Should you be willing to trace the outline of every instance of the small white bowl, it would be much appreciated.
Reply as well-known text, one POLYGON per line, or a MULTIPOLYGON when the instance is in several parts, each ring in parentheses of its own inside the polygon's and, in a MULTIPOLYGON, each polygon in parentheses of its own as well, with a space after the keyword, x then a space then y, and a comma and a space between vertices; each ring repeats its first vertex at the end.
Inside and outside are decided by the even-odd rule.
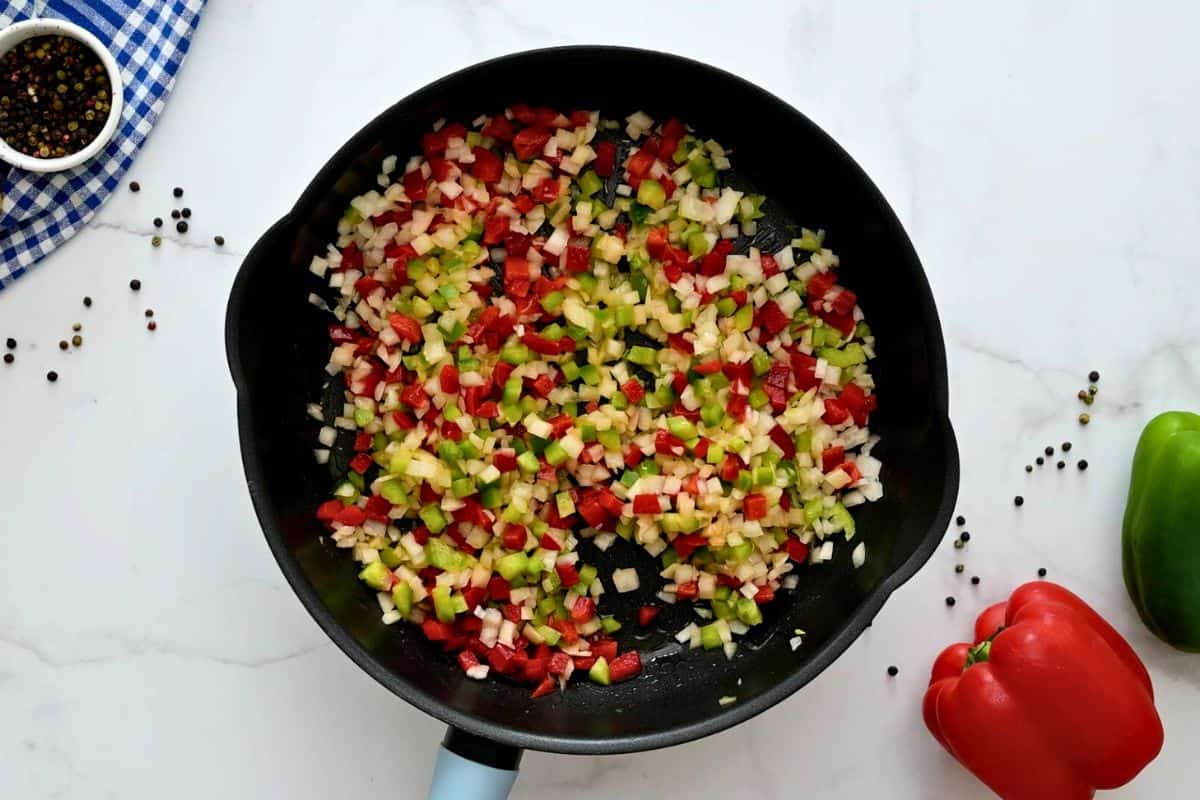
POLYGON ((34 172, 48 173, 70 169, 78 166, 96 155, 112 137, 120 121, 123 108, 123 85, 118 65, 109 50, 92 34, 80 26, 70 22, 54 19, 34 19, 17 23, 0 31, 0 56, 27 39, 47 35, 62 35, 79 41, 95 52, 108 73, 111 86, 111 108, 105 125, 94 139, 78 152, 56 158, 39 158, 30 156, 15 149, 0 139, 0 159, 18 168, 34 172))

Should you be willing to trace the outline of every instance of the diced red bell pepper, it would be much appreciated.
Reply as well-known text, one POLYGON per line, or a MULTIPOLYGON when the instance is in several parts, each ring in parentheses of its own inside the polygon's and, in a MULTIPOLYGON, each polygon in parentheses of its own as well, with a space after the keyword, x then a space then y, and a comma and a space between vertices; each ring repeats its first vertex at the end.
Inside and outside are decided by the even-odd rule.
POLYGON ((354 446, 354 450, 359 453, 369 450, 371 448, 373 439, 372 435, 364 431, 357 434, 355 438, 354 446))
POLYGON ((574 565, 570 564, 557 564, 555 568, 563 586, 569 589, 579 583, 579 575, 574 565))
POLYGON ((701 261, 700 274, 710 277, 724 273, 726 258, 732 251, 733 246, 731 240, 722 239, 717 242, 709 253, 705 255, 701 261))
POLYGON ((509 231, 511 223, 511 218, 500 214, 497 214, 486 218, 484 228, 484 232, 482 240, 485 245, 495 245, 501 243, 505 238, 509 231))
POLYGON ((430 537, 430 532, 426 526, 421 525, 414 528, 412 531, 413 536, 415 540, 419 545, 424 546, 428 541, 430 537))
POLYGON ((593 168, 598 176, 604 178, 610 177, 613 173, 615 161, 616 149, 615 144, 610 141, 601 141, 595 146, 596 154, 596 158, 593 164, 593 168))
POLYGON ((388 317, 389 325, 402 340, 413 344, 418 343, 422 340, 422 334, 420 324, 416 319, 409 317, 398 312, 391 312, 388 317))
POLYGON ((659 495, 653 494, 638 494, 633 499, 633 512, 636 514, 660 514, 663 510, 661 499, 659 495))
POLYGON ((471 174, 477 179, 485 183, 492 183, 500 180, 503 176, 503 163, 499 156, 485 148, 477 146, 472 149, 476 160, 471 167, 471 174))
POLYGON ((488 661, 491 666, 496 672, 503 673, 507 671, 514 654, 513 649, 501 643, 497 643, 492 648, 488 655, 488 661))
POLYGON ((511 603, 506 603, 501 607, 502 615, 506 620, 516 623, 521 622, 522 616, 521 607, 511 603))
POLYGON ((431 171, 432 178, 438 183, 449 180, 455 176, 456 165, 452 162, 436 156, 428 159, 431 171))
POLYGON ((461 669, 465 672, 472 668, 480 665, 479 659, 474 653, 469 650, 463 650, 458 653, 457 659, 461 669))
POLYGON ((599 658, 595 655, 591 655, 587 656, 572 656, 573 665, 575 670, 584 671, 590 670, 599 658))
POLYGON ((445 641, 451 638, 454 634, 452 626, 434 619, 428 618, 422 624, 422 629, 427 638, 431 641, 445 641))
POLYGON ((502 142, 508 142, 512 140, 514 133, 514 128, 510 120, 503 114, 496 114, 485 124, 481 130, 482 135, 490 137, 502 142))
POLYGON ((522 193, 517 196, 513 201, 514 206, 522 215, 526 215, 537 205, 529 195, 522 193))
POLYGON ((543 533, 539 541, 540 546, 544 549, 554 551, 559 551, 562 549, 560 543, 548 533, 543 533))
POLYGON ((768 603, 774 599, 774 591, 769 585, 761 586, 753 598, 756 604, 762 605, 763 604, 768 603))
POLYGON ((720 478, 725 481, 731 483, 735 481, 739 472, 742 467, 742 462, 737 456, 731 453, 727 453, 721 465, 720 472, 720 478))
POLYGON ((529 383, 531 388, 535 394, 542 398, 546 398, 555 387, 556 383, 553 377, 546 374, 542 374, 529 383))
POLYGON ((658 454, 667 455, 682 456, 685 450, 685 446, 682 440, 665 430, 660 429, 656 432, 654 441, 655 445, 655 449, 658 454))
POLYGON ((401 430, 413 430, 416 426, 416 422, 409 414, 402 410, 397 410, 392 412, 392 419, 401 430))
POLYGON ((523 666, 523 670, 522 679, 527 682, 539 683, 547 678, 547 668, 549 661, 549 655, 543 658, 537 657, 528 659, 523 666))
POLYGON ((695 456, 700 459, 706 459, 707 457, 708 450, 712 443, 712 440, 705 437, 700 437, 696 444, 692 447, 692 451, 695 456))
POLYGON ((775 410, 779 411, 786 408, 788 396, 787 386, 791 373, 789 366, 779 362, 773 362, 763 384, 763 388, 775 410))
POLYGON ((806 563, 809 553, 809 547, 803 542, 798 539, 789 537, 786 544, 786 552, 791 560, 798 563, 806 563))
POLYGON ((366 297, 376 288, 382 285, 380 281, 370 277, 364 277, 357 280, 354 285, 355 292, 361 297, 366 297))
POLYGON ((545 338, 539 334, 533 332, 527 328, 526 332, 519 340, 529 348, 529 349, 540 355, 557 355, 561 352, 558 341, 545 338))
POLYGON ((796 447, 793 439, 780 425, 776 424, 769 433, 769 437, 774 444, 779 447, 785 459, 789 460, 794 458, 796 454, 796 447))
POLYGON ((512 297, 524 297, 528 295, 531 283, 529 264, 526 259, 507 255, 504 266, 504 282, 506 294, 512 297))
POLYGON ((660 612, 660 608, 656 606, 642 606, 638 611, 638 624, 644 627, 650 625, 660 612))
POLYGON ((768 300, 757 312, 757 323, 765 330, 769 337, 773 337, 788 327, 790 320, 774 300, 768 300))
POLYGON ((638 651, 631 650, 624 653, 609 662, 610 681, 619 682, 635 677, 642 669, 642 663, 638 651))
POLYGON ((722 367, 722 362, 718 359, 714 359, 703 362, 693 365, 692 370, 701 375, 711 375, 721 371, 722 367))
POLYGON ((429 407, 429 400, 421 384, 415 384, 401 391, 400 396, 401 401, 406 405, 411 408, 418 411, 429 407))
POLYGON ((646 245, 648 253, 653 258, 660 259, 665 255, 669 246, 668 238, 669 232, 666 226, 650 229, 647 235, 646 245))
POLYGON ((427 198, 426 180, 419 168, 404 175, 402 181, 405 193, 411 202, 417 202, 427 198))
POLYGON ((697 598, 698 594, 698 581, 691 581, 685 583, 677 584, 676 589, 676 597, 681 600, 692 600, 697 598))
POLYGON ((672 542, 673 547, 681 560, 685 561, 698 549, 707 545, 707 540, 699 533, 678 535, 672 542))
POLYGON ((531 693, 531 697, 535 699, 541 697, 552 694, 558 686, 557 682, 549 676, 546 676, 531 693))
POLYGON ((853 292, 847 289, 843 289, 830 303, 832 312, 839 315, 849 315, 857 304, 857 295, 853 292))
POLYGON ((318 507, 316 515, 319 520, 326 522, 334 521, 345 506, 340 500, 334 499, 323 502, 318 507))
POLYGON ((447 394, 457 394, 460 388, 458 369, 452 364, 444 364, 440 371, 439 378, 441 391, 447 394))
POLYGON ((387 514, 391 508, 391 503, 385 498, 380 495, 373 495, 367 499, 364 511, 367 517, 379 521, 388 522, 387 514))
POLYGON ((753 375, 751 362, 747 360, 739 363, 734 363, 730 362, 723 365, 722 371, 726 378, 732 383, 739 383, 744 387, 749 387, 753 375))
POLYGON ((335 343, 339 344, 353 342, 358 339, 358 333, 354 330, 344 326, 335 324, 329 324, 328 329, 330 339, 335 343))
POLYGON ((573 621, 578 624, 582 624, 587 622, 595 616, 596 610, 596 605, 594 600, 589 596, 580 596, 573 603, 570 610, 570 614, 573 621))
POLYGON ((571 657, 562 652, 554 652, 551 657, 548 666, 548 671, 550 675, 561 677, 567 676, 573 667, 571 657))
POLYGON ((826 399, 824 402, 824 411, 822 418, 825 422, 831 425, 841 424, 850 418, 850 414, 842 403, 835 399, 826 399))
POLYGON ((845 461, 837 466, 836 469, 840 469, 850 477, 850 483, 853 484, 862 478, 861 473, 855 462, 849 461, 845 461))
POLYGON ((513 137, 513 147, 518 158, 523 161, 527 161, 541 154, 551 135, 550 131, 540 127, 530 127, 520 131, 513 137))
POLYGON ((763 253, 760 257, 761 268, 765 277, 771 277, 779 273, 780 269, 778 263, 773 255, 763 253))
POLYGON ((844 459, 845 451, 844 447, 840 445, 833 445, 822 452, 821 456, 822 468, 823 472, 829 472, 842 463, 844 459))
POLYGON ((743 501, 743 513, 746 520, 753 521, 761 519, 765 517, 767 512, 767 505, 765 496, 760 493, 752 493, 746 495, 743 501))
POLYGON ((511 587, 508 581, 498 575, 494 575, 489 581, 487 588, 488 596, 493 600, 497 602, 507 602, 510 598, 510 593, 511 587))
POLYGON ((795 382, 801 391, 806 391, 819 385, 821 381, 815 377, 817 359, 810 355, 799 352, 792 352, 790 356, 790 362, 795 382))
POLYGON ((523 258, 527 255, 529 249, 532 241, 532 237, 526 234, 506 229, 503 238, 504 247, 507 255, 512 257, 523 258))
POLYGON ((568 244, 566 252, 565 271, 571 274, 579 274, 587 271, 590 265, 590 253, 587 244, 568 244))
POLYGON ((525 527, 514 523, 510 523, 506 525, 502 534, 502 542, 505 548, 512 550, 523 550, 527 539, 527 531, 525 527))
POLYGON ((650 171, 656 161, 654 154, 643 148, 634 153, 629 159, 627 163, 626 168, 632 179, 639 179, 644 178, 650 171))
POLYGON ((538 202, 547 204, 553 202, 559 195, 561 188, 559 181, 552 178, 545 178, 538 183, 534 188, 531 193, 538 202))
MULTIPOLYGON (((687 339, 681 334, 668 334, 668 344, 670 348, 683 354, 690 355, 694 354, 694 345, 692 341, 687 339)), ((684 380, 686 386, 686 374, 684 380)))
POLYGON ((808 303, 810 310, 816 311, 836 282, 836 275, 832 272, 816 273, 809 280, 806 289, 808 303))
POLYGON ((631 405, 637 405, 641 402, 645 395, 645 390, 641 383, 635 378, 630 378, 626 383, 621 386, 621 390, 629 401, 631 405))
POLYGON ((362 525, 366 518, 365 511, 354 505, 346 505, 340 510, 335 518, 340 524, 348 526, 355 527, 362 525))

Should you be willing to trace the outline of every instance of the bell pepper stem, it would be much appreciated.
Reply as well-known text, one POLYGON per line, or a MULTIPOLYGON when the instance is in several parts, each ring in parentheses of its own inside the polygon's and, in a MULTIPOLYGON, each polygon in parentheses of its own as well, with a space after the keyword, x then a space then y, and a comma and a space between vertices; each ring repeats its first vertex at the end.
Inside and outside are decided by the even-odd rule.
POLYGON ((994 638, 1005 628, 1001 627, 985 640, 974 647, 969 649, 966 661, 964 667, 964 672, 972 666, 978 663, 988 662, 990 659, 990 651, 994 638))

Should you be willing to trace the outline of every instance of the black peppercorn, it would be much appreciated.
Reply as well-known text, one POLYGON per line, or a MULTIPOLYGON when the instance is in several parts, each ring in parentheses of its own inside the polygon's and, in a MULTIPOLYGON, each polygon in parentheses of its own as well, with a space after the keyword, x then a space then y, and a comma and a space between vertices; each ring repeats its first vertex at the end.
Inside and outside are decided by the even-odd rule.
POLYGON ((173 195, 175 198, 179 198, 183 196, 184 190, 180 187, 174 187, 173 191, 173 195))
POLYGON ((1024 499, 1021 495, 1014 496, 1014 503, 1018 508, 1024 504, 1024 499))
POLYGON ((130 288, 134 291, 139 291, 141 287, 141 283, 140 280, 135 278, 131 280, 129 284, 130 288))
POLYGON ((952 596, 948 596, 945 600, 945 604, 949 607, 953 607, 956 603, 956 599, 952 596))
POLYGON ((177 220, 181 218, 181 214, 180 214, 179 210, 175 209, 170 212, 171 218, 177 220))
POLYGON ((10 337, 6 341, 6 347, 10 350, 16 349, 17 346, 17 342, 14 338, 10 337))
POLYGON ((1037 465, 1040 466, 1044 464, 1044 459, 1042 456, 1038 456, 1035 460, 1037 465))
POLYGON ((1065 461, 1061 460, 1059 460, 1056 465, 1059 470, 1064 469, 1066 465, 1065 461))
POLYGON ((891 677, 897 676, 899 671, 897 667, 893 665, 887 668, 887 674, 891 677))
POLYGON ((184 207, 181 211, 182 217, 186 219, 191 217, 192 212, 190 208, 184 207))
POLYGON ((1037 573, 1038 577, 1044 577, 1048 574, 1046 568, 1038 568, 1037 573))
POLYGON ((5 353, 3 357, 4 363, 9 364, 14 363, 15 359, 14 355, 11 353, 5 353))
POLYGON ((85 307, 91 307, 93 302, 91 296, 85 296, 82 302, 85 307))
POLYGON ((58 378, 58 373, 52 370, 47 373, 47 380, 50 382, 56 382, 58 378))
POLYGON ((964 572, 965 568, 966 567, 962 564, 955 565, 954 570, 956 574, 960 574, 964 572))
POLYGON ((1061 448, 1064 453, 1069 452, 1072 448, 1072 443, 1068 441, 1062 443, 1061 448))
POLYGON ((1054 448, 1051 446, 1045 446, 1044 452, 1046 456, 1052 456, 1054 453, 1054 448))
POLYGON ((1028 464, 1025 467, 1025 471, 1030 474, 1033 470, 1033 466, 1028 464))
POLYGON ((970 541, 971 537, 970 533, 966 531, 963 531, 960 536, 961 540, 965 543, 970 541))
POLYGON ((1094 370, 1089 373, 1088 378, 1091 383, 1095 383, 1099 381, 1100 375, 1098 371, 1094 370))
POLYGON ((189 227, 186 221, 181 220, 176 224, 176 230, 180 233, 186 233, 189 227))
POLYGON ((974 585, 979 585, 981 579, 977 576, 972 576, 970 580, 971 584, 974 585))
POLYGON ((959 527, 965 525, 966 521, 964 516, 960 515, 956 517, 956 523, 959 527))
POLYGON ((217 246, 224 246, 225 242, 224 236, 219 235, 214 236, 214 241, 217 246))
POLYGON ((139 192, 141 188, 140 184, 136 181, 132 181, 129 185, 130 190, 133 192, 139 192))
POLYGON ((60 340, 59 345, 60 350, 68 350, 70 344, 65 340, 60 340))
POLYGON ((1078 462, 1077 466, 1080 471, 1085 471, 1088 467, 1088 463, 1086 459, 1082 459, 1078 462))
POLYGON ((154 310, 149 308, 145 310, 144 314, 146 318, 150 318, 154 316, 154 310))
POLYGON ((153 220, 153 224, 155 228, 161 228, 164 223, 162 217, 155 217, 153 220))

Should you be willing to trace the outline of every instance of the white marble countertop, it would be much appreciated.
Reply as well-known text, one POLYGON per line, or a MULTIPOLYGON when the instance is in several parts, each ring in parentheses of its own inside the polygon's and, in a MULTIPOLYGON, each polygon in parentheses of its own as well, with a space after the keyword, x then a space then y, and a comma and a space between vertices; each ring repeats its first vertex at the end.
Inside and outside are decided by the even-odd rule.
POLYGON ((671 50, 730 69, 786 98, 837 138, 879 184, 915 240, 940 306, 951 362, 952 404, 963 464, 960 508, 974 537, 963 553, 945 544, 846 654, 802 692, 751 722, 706 740, 658 753, 589 759, 528 753, 515 797, 789 797, 984 798, 991 795, 937 748, 920 723, 919 705, 931 661, 943 645, 968 635, 975 612, 1044 568, 1090 601, 1130 638, 1151 669, 1167 733, 1163 755, 1116 797, 1160 800, 1193 797, 1200 774, 1200 660, 1161 646, 1136 620, 1119 577, 1119 528, 1133 444, 1143 423, 1160 409, 1200 407, 1200 277, 1194 240, 1200 215, 1200 81, 1194 37, 1200 13, 1179 3, 1153 9, 1116 3, 1010 3, 986 13, 959 3, 826 4, 746 1, 737 5, 612 2, 597 14, 554 3, 290 2, 210 3, 170 105, 133 170, 143 192, 120 191, 87 230, 0 296, 0 336, 20 339, 17 364, 0 368, 0 499, 0 795, 13 798, 410 797, 421 796, 443 726, 386 693, 328 642, 288 589, 262 541, 242 480, 222 337, 225 299, 240 258, 344 139, 393 100, 462 65, 506 52, 560 43, 617 43, 671 50), (185 186, 193 231, 152 250, 150 219, 169 210, 173 185, 185 186), (1022 471, 1043 446, 1070 439, 1091 469, 1022 471), (1080 429, 1075 394, 1093 367, 1103 374, 1092 426, 1080 429), (62 355, 55 345, 77 320, 85 323, 83 350, 62 355), (150 335, 141 313, 153 306, 161 327, 150 335))

